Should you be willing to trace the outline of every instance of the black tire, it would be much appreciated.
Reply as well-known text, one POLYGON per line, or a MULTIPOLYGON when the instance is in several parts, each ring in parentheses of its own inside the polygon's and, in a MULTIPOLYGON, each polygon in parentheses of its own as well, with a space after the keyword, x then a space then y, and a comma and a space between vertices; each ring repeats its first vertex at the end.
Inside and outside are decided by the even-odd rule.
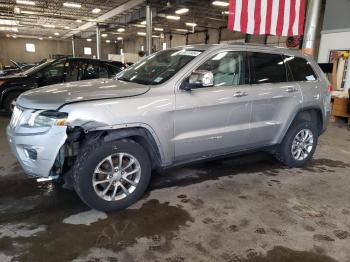
POLYGON ((305 165, 312 157, 315 151, 317 145, 318 137, 318 131, 316 127, 316 124, 310 121, 301 120, 293 123, 286 134, 281 144, 277 148, 275 155, 276 158, 285 165, 289 167, 300 167, 305 165), (304 129, 311 130, 313 137, 313 146, 306 158, 302 160, 298 160, 293 157, 292 150, 292 144, 294 139, 299 132, 304 129))
POLYGON ((16 92, 11 92, 13 93, 9 93, 5 98, 4 101, 3 105, 4 103, 5 114, 9 116, 11 116, 13 111, 13 102, 17 100, 18 96, 22 93, 16 92))
POLYGON ((90 207, 97 210, 109 212, 110 211, 121 210, 127 208, 141 198, 148 186, 151 175, 151 161, 145 149, 139 144, 132 140, 124 139, 106 143, 100 139, 95 142, 97 143, 86 144, 82 149, 77 159, 73 173, 74 186, 75 190, 84 203, 90 207), (131 194, 120 200, 108 201, 103 199, 96 193, 92 184, 92 178, 95 169, 103 159, 104 159, 110 155, 118 153, 126 153, 135 157, 139 162, 141 169, 141 176, 136 188, 131 194))

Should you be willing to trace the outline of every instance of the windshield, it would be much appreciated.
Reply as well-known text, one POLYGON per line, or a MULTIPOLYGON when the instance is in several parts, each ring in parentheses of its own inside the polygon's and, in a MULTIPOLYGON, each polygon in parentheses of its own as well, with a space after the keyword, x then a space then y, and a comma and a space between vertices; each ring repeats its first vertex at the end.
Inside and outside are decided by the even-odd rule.
POLYGON ((176 73, 197 56, 203 52, 201 50, 185 49, 175 49, 171 50, 167 50, 158 52, 136 63, 130 67, 123 71, 118 75, 117 79, 125 81, 139 83, 139 84, 154 85, 160 84, 166 81, 175 75, 176 73))
POLYGON ((52 61, 48 61, 46 62, 45 62, 37 66, 35 66, 26 70, 23 72, 22 73, 26 75, 29 75, 38 71, 43 68, 52 63, 52 61))

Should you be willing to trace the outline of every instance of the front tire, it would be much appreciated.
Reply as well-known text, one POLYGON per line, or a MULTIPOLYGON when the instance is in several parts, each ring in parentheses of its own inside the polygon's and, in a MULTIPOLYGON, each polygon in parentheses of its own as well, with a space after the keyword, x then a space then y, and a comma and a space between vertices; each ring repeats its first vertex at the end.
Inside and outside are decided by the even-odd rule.
POLYGON ((112 211, 124 209, 136 202, 144 193, 149 183, 151 175, 151 163, 148 155, 144 148, 139 144, 132 140, 126 139, 106 143, 99 141, 83 148, 76 161, 76 165, 73 174, 75 190, 83 201, 91 208, 103 211, 112 211))
POLYGON ((288 131, 284 138, 282 142, 278 147, 275 155, 278 160, 284 164, 289 167, 300 167, 305 165, 312 157, 315 151, 317 145, 318 137, 318 132, 315 124, 310 121, 306 121, 302 120, 294 123, 288 131))

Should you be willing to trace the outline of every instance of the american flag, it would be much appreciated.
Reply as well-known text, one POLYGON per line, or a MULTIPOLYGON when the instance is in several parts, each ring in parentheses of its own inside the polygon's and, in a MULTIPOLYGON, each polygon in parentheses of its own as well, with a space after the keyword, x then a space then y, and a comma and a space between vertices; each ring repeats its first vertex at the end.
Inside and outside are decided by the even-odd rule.
POLYGON ((267 34, 281 36, 292 36, 303 35, 304 20, 305 12, 305 0, 230 0, 229 5, 228 29, 249 34, 260 35, 267 34))

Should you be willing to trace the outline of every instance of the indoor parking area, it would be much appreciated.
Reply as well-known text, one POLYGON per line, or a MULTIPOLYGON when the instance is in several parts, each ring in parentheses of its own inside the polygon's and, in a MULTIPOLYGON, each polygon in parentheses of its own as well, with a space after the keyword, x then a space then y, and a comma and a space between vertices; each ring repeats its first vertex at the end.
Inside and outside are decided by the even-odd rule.
POLYGON ((0 0, 0 262, 147 262, 350 262, 350 24, 350 0, 80 0, 0 0))

